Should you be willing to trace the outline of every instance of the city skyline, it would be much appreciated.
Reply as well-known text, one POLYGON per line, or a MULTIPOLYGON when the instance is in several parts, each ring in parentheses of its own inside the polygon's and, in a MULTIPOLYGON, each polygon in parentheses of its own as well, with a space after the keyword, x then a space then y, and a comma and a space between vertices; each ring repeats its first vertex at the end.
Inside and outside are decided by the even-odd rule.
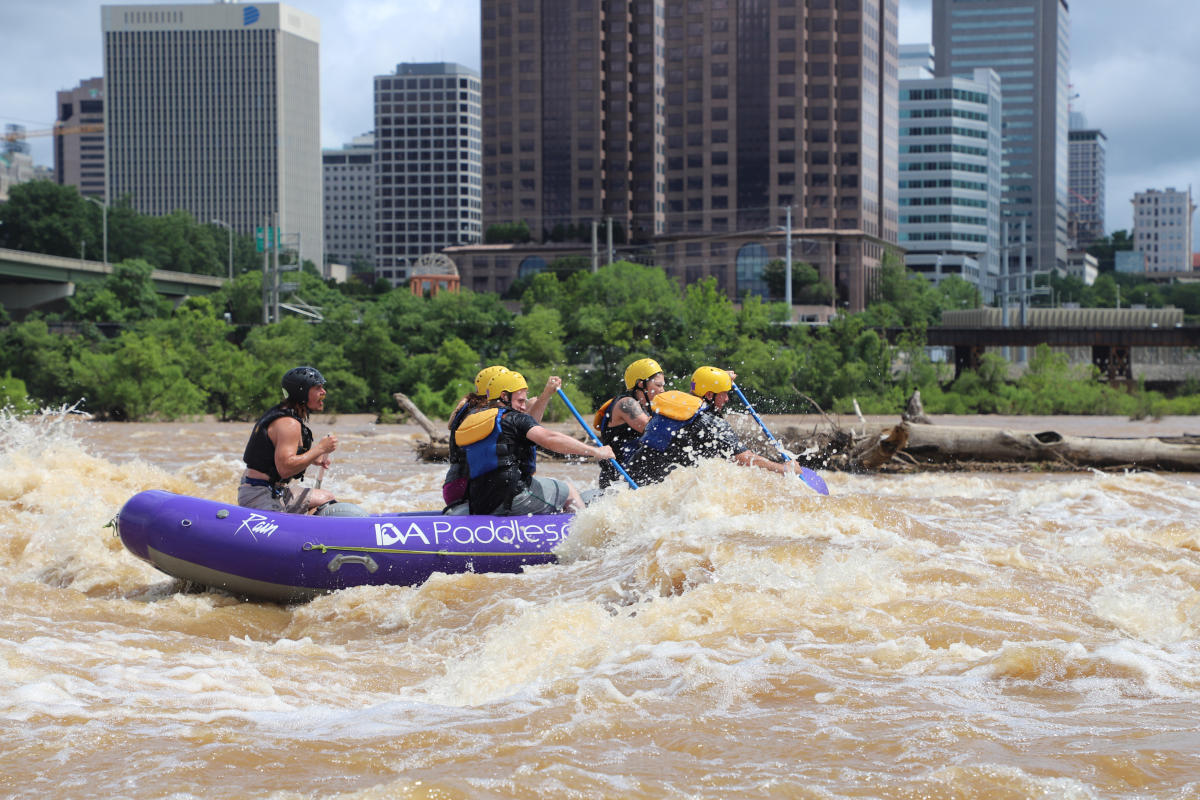
MULTIPOLYGON (((1132 194, 1148 189, 1185 188, 1200 181, 1200 149, 1194 145, 1194 131, 1200 127, 1200 103, 1175 88, 1200 71, 1200 53, 1190 46, 1200 32, 1200 9, 1165 0, 1145 0, 1134 17, 1121 0, 1092 0, 1071 5, 1072 109, 1086 114, 1090 127, 1102 129, 1109 143, 1106 233, 1132 227, 1132 194)), ((372 77, 391 72, 399 62, 454 61, 477 70, 480 66, 480 5, 478 0, 417 0, 403 4, 381 4, 355 0, 295 0, 291 5, 318 18, 321 24, 321 146, 338 147, 373 127, 372 77)), ((64 0, 53 5, 26 0, 10 0, 0 7, 0 53, 12 76, 0 93, 0 124, 20 123, 30 130, 51 128, 55 119, 55 93, 103 73, 99 0, 64 0)), ((900 0, 900 43, 931 42, 930 0, 900 0)), ((29 139, 36 163, 52 166, 51 137, 29 139)))

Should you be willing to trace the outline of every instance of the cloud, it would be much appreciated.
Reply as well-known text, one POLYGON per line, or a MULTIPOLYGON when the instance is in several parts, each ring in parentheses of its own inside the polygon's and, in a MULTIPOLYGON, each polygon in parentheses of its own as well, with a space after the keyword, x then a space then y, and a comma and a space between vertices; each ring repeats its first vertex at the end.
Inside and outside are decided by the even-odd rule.
POLYGON ((392 73, 400 62, 455 62, 479 70, 479 0, 424 0, 402 4, 350 0, 344 3, 330 2, 313 3, 322 6, 322 137, 325 147, 336 147, 373 128, 373 77, 392 73))

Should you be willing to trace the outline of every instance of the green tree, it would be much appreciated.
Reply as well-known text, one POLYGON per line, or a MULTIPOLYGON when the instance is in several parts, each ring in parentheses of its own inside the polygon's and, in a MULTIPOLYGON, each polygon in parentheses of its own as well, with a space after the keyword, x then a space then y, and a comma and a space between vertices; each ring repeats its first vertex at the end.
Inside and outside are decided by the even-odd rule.
POLYGON ((30 396, 40 404, 50 406, 73 403, 81 397, 70 371, 71 360, 82 350, 94 348, 99 350, 107 346, 107 342, 94 333, 87 336, 71 337, 51 332, 45 320, 35 314, 22 322, 12 324, 0 331, 0 366, 25 382, 30 396))
POLYGON ((267 367, 252 355, 231 343, 232 327, 222 319, 208 297, 191 297, 179 306, 170 318, 147 322, 140 330, 161 341, 170 343, 187 380, 198 388, 205 398, 205 411, 224 419, 253 419, 276 398, 278 392, 263 383, 262 376, 267 367))
POLYGON ((101 322, 128 322, 152 318, 166 313, 170 303, 156 291, 150 276, 153 269, 147 262, 140 260, 129 260, 113 265, 113 272, 101 280, 81 283, 73 296, 68 299, 69 316, 75 320, 101 322))
POLYGON ((94 236, 87 209, 90 204, 84 200, 75 187, 58 185, 50 181, 38 180, 15 185, 10 189, 8 201, 0 205, 0 247, 59 256, 78 258, 81 252, 81 242, 89 242, 88 253, 100 254, 102 235, 98 232, 94 236))
POLYGON ((510 223, 498 223, 488 226, 484 233, 484 242, 488 244, 499 243, 527 243, 533 238, 528 223, 522 219, 520 222, 510 223))
POLYGON ((1108 237, 1104 237, 1095 241, 1087 248, 1087 252, 1097 258, 1098 270, 1102 273, 1115 271, 1115 252, 1133 250, 1133 239, 1126 230, 1118 230, 1108 237))
POLYGON ((900 257, 890 250, 885 252, 879 272, 878 291, 865 312, 870 324, 881 327, 924 328, 939 321, 945 298, 929 281, 917 274, 906 269, 900 257))
MULTIPOLYGON (((785 300, 786 280, 786 273, 783 259, 773 259, 767 263, 764 269, 763 278, 767 285, 770 298, 776 300, 785 300)), ((818 270, 809 263, 801 261, 794 261, 792 267, 792 278, 793 300, 798 300, 810 286, 820 283, 820 275, 818 270)))
POLYGON ((222 247, 218 250, 211 226, 200 226, 189 212, 178 210, 165 216, 151 218, 147 227, 147 239, 144 246, 144 257, 160 269, 207 275, 227 275, 226 247, 222 247))
POLYGON ((37 411, 37 406, 28 396, 25 383, 21 379, 12 377, 11 370, 7 370, 0 380, 0 412, 7 411, 19 415, 29 414, 37 411))
POLYGON ((199 387, 187 380, 181 358, 170 343, 152 335, 129 331, 120 336, 115 350, 108 352, 82 351, 70 366, 79 384, 89 387, 86 404, 87 411, 103 418, 123 420, 150 419, 170 420, 201 415, 205 410, 206 399, 199 387))
POLYGON ((982 304, 982 298, 978 287, 955 274, 942 279, 936 290, 943 296, 939 304, 942 310, 958 310, 979 308, 982 304))
POLYGON ((514 332, 509 350, 510 357, 515 361, 535 366, 546 367, 563 364, 565 357, 563 345, 565 333, 558 309, 539 306, 514 320, 514 332))

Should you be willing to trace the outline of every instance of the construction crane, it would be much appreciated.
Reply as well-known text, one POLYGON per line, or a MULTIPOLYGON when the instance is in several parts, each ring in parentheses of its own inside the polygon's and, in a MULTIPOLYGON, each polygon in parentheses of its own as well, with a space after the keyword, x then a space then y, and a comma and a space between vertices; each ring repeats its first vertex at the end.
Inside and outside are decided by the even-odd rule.
POLYGON ((16 126, 8 126, 3 135, 4 142, 16 142, 24 139, 52 135, 61 136, 65 135, 104 132, 104 123, 87 123, 76 125, 57 125, 53 128, 28 131, 16 126))

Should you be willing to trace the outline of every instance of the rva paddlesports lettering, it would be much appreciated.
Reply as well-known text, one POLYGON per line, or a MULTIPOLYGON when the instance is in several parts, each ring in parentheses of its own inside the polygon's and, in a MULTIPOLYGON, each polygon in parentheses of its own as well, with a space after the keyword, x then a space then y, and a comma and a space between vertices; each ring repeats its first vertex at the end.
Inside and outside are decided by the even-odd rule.
POLYGON ((425 547, 434 547, 484 545, 499 543, 510 546, 524 544, 555 543, 563 540, 569 534, 569 521, 539 523, 531 522, 524 518, 511 518, 470 525, 459 524, 451 521, 445 521, 398 523, 374 523, 376 544, 381 547, 399 546, 410 547, 419 544, 425 547))

